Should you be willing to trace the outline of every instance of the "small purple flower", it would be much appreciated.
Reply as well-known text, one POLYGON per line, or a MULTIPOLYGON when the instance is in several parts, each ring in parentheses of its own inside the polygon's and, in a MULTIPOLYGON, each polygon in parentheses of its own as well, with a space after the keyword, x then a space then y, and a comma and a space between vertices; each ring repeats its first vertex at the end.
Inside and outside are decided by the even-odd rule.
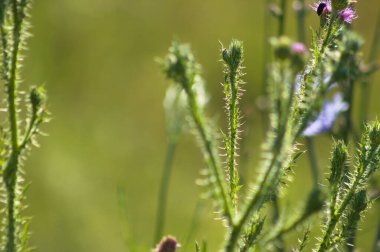
POLYGON ((307 52, 307 48, 304 43, 298 42, 294 42, 291 47, 292 52, 296 54, 305 54, 307 52))
MULTIPOLYGON (((324 14, 329 14, 333 11, 332 10, 331 0, 318 0, 318 2, 310 6, 314 11, 316 11, 319 16, 323 15, 324 14)), ((355 9, 350 6, 348 7, 338 11, 338 15, 339 15, 342 21, 349 24, 353 22, 353 20, 357 18, 357 15, 355 9)))
POLYGON ((357 18, 356 12, 352 7, 348 7, 338 12, 342 20, 347 23, 352 23, 353 20, 357 18))
POLYGON ((310 137, 322 133, 329 132, 333 126, 334 123, 339 114, 347 110, 349 106, 346 102, 344 102, 341 94, 337 93, 334 97, 332 101, 326 101, 323 106, 322 110, 315 120, 309 123, 309 124, 304 131, 302 135, 310 137))

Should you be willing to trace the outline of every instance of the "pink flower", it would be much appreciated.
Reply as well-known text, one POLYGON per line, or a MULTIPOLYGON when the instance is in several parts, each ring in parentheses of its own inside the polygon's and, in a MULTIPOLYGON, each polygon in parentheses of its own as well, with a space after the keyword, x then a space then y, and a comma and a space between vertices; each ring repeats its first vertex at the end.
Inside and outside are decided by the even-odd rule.
POLYGON ((298 42, 294 42, 291 47, 292 52, 298 54, 305 54, 307 52, 307 48, 304 43, 298 42))
POLYGON ((338 12, 342 20, 347 23, 352 23, 353 20, 357 18, 356 12, 352 7, 348 7, 338 12))

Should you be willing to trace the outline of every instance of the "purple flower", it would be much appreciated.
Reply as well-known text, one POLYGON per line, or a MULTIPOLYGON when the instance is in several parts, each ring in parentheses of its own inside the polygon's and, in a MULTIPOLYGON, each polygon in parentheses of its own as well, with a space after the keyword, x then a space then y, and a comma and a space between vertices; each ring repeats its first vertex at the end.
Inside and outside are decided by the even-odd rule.
POLYGON ((340 113, 347 110, 349 106, 346 102, 344 102, 341 94, 337 93, 334 97, 332 101, 326 101, 323 106, 322 110, 315 120, 309 123, 309 124, 304 131, 303 135, 308 137, 320 134, 321 133, 329 132, 333 126, 336 119, 340 113))
MULTIPOLYGON (((310 6, 314 11, 316 11, 319 16, 323 15, 324 14, 330 14, 332 11, 331 0, 318 0, 318 2, 310 6)), ((357 18, 357 15, 355 9, 351 6, 348 7, 338 11, 338 15, 339 15, 342 21, 349 24, 353 22, 353 20, 357 18)))
POLYGON ((352 7, 348 7, 338 12, 342 20, 347 23, 352 23, 353 20, 357 18, 356 12, 352 7))
POLYGON ((307 48, 304 43, 298 42, 294 42, 291 47, 292 52, 296 54, 305 54, 307 52, 307 48))

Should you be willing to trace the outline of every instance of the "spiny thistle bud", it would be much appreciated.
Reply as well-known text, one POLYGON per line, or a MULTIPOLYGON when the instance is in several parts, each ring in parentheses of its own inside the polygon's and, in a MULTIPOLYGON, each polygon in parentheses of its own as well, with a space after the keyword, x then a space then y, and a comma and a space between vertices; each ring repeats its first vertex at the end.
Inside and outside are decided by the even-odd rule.
POLYGON ((292 48, 292 42, 290 38, 283 36, 282 37, 276 38, 271 38, 270 41, 271 45, 273 46, 274 50, 275 57, 281 60, 284 60, 289 59, 292 53, 291 46, 292 48))
POLYGON ((193 84, 195 76, 199 73, 200 67, 196 61, 194 56, 191 51, 190 46, 186 44, 181 44, 175 40, 169 49, 169 53, 164 60, 160 60, 160 62, 163 66, 163 69, 168 78, 172 79, 176 82, 180 84, 185 89, 189 89, 192 84, 193 84))
POLYGON ((332 191, 333 194, 335 194, 338 187, 341 183, 345 174, 346 164, 346 163, 348 156, 348 151, 347 147, 343 141, 339 140, 336 142, 334 142, 332 154, 331 159, 331 173, 329 179, 330 187, 332 191))
POLYGON ((154 251, 155 252, 175 252, 179 246, 180 246, 175 237, 167 236, 166 238, 165 236, 157 246, 154 251))
POLYGON ((348 7, 350 3, 349 0, 331 0, 331 2, 332 8, 339 11, 344 9, 348 7))
POLYGON ((359 213, 367 208, 368 204, 368 199, 366 190, 361 190, 354 195, 354 199, 352 203, 353 205, 353 209, 355 209, 355 211, 359 213))
POLYGON ((380 145, 380 123, 377 121, 369 125, 369 137, 371 144, 371 145, 376 146, 380 145))
POLYGON ((32 87, 29 97, 33 112, 33 113, 37 113, 37 112, 41 107, 43 103, 46 98, 45 91, 43 87, 42 86, 40 87, 32 87))
POLYGON ((237 40, 232 40, 232 41, 228 49, 223 49, 222 52, 222 57, 224 61, 229 67, 233 72, 237 71, 238 67, 241 65, 243 56, 243 49, 242 42, 237 40))

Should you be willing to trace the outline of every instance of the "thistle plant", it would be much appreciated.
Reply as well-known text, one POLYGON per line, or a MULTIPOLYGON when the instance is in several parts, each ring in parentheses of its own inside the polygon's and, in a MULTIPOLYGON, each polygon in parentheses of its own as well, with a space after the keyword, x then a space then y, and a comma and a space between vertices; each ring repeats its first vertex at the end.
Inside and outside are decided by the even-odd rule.
MULTIPOLYGON (((329 251, 334 248, 344 248, 347 243, 354 247, 356 231, 363 215, 370 206, 373 200, 368 198, 369 180, 380 166, 380 124, 377 120, 370 122, 358 122, 365 125, 363 132, 357 132, 354 126, 352 113, 354 94, 354 84, 369 74, 363 70, 360 51, 363 40, 348 27, 357 17, 353 2, 346 0, 321 0, 310 7, 320 19, 320 26, 312 32, 312 42, 309 49, 303 43, 284 36, 284 16, 280 17, 279 34, 270 40, 274 57, 269 66, 269 72, 267 81, 268 107, 268 126, 265 140, 263 144, 260 164, 256 169, 256 178, 243 191, 239 176, 238 161, 239 133, 244 129, 241 124, 240 99, 243 93, 244 76, 243 69, 244 56, 243 43, 234 39, 227 48, 222 47, 220 56, 224 66, 224 80, 222 84, 225 97, 226 120, 228 127, 221 135, 215 128, 215 123, 206 114, 205 104, 197 87, 202 81, 200 67, 188 45, 175 41, 169 49, 169 53, 161 62, 165 75, 176 85, 187 104, 187 111, 182 114, 190 119, 190 126, 197 136, 207 167, 202 185, 208 190, 215 204, 215 211, 223 222, 225 230, 225 240, 221 247, 221 251, 284 251, 288 245, 283 238, 306 223, 310 223, 310 217, 317 213, 326 215, 324 223, 314 223, 314 228, 320 226, 321 230, 320 237, 314 240, 315 245, 313 251, 329 251), (278 207, 277 200, 286 190, 286 185, 291 182, 298 160, 306 151, 312 152, 311 161, 314 184, 306 199, 288 212, 278 207), (334 136, 328 178, 319 181, 319 170, 313 148, 312 137, 319 134, 330 134, 334 136), (278 214, 272 221, 265 206, 273 206, 278 214), (299 144, 303 138, 307 139, 307 151, 299 144), (338 118, 342 119, 339 125, 335 123, 338 118), (356 151, 351 152, 349 147, 355 147, 356 151), (222 145, 221 152, 217 149, 222 145), (323 188, 320 184, 327 184, 323 188), (223 145, 218 141, 223 140, 223 145)), ((294 251, 303 251, 312 246, 309 228, 306 228, 297 245, 293 245, 294 251)), ((204 251, 197 243, 195 251, 204 251)), ((286 6, 286 1, 281 1, 283 12, 286 6)), ((301 25, 299 38, 304 36, 301 25)), ((301 13, 298 19, 305 21, 301 13)))
POLYGON ((30 6, 30 0, 2 0, 0 3, 0 19, 1 53, 2 58, 1 71, 2 82, 5 86, 6 102, 7 106, 6 110, 8 118, 1 127, 2 131, 1 140, 1 173, 2 200, 5 204, 4 209, 4 219, 2 223, 2 245, 1 250, 6 252, 29 251, 30 249, 28 242, 29 234, 29 219, 23 216, 22 211, 26 208, 25 199, 25 193, 28 184, 24 183, 22 165, 32 145, 37 145, 36 136, 40 134, 40 125, 47 120, 47 112, 45 107, 46 97, 45 92, 43 87, 31 87, 28 95, 24 98, 19 88, 21 82, 20 73, 22 58, 22 54, 25 49, 28 34, 27 30, 29 26, 27 20, 28 16, 27 11, 30 6), (25 102, 26 106, 26 113, 20 113, 21 107, 25 102), (25 114, 24 120, 20 117, 25 114))

